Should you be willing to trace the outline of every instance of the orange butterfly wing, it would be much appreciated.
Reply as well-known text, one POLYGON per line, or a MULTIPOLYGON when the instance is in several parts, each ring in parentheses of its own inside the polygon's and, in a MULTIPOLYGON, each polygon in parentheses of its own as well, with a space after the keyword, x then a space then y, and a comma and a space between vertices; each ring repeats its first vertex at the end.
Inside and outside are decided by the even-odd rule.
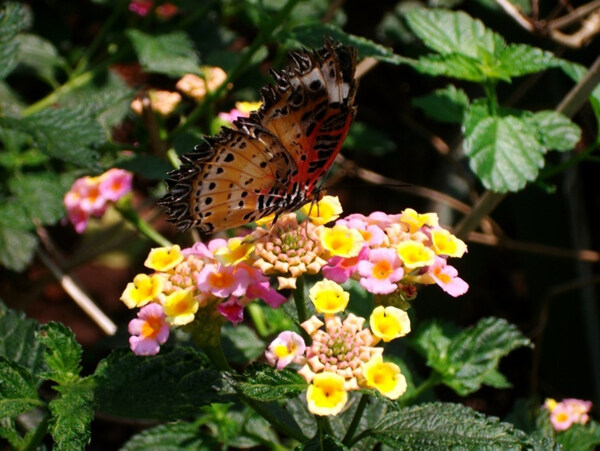
POLYGON ((170 192, 159 202, 167 208, 170 221, 175 223, 180 231, 197 226, 202 232, 209 233, 246 224, 273 213, 293 211, 312 199, 312 193, 320 177, 329 169, 341 147, 356 112, 354 101, 356 90, 354 75, 356 60, 355 49, 327 41, 325 47, 317 51, 292 53, 295 64, 280 72, 272 72, 277 85, 262 88, 263 106, 249 117, 234 122, 235 129, 223 128, 217 136, 196 147, 194 152, 183 157, 183 164, 180 169, 171 172, 168 181, 170 192))

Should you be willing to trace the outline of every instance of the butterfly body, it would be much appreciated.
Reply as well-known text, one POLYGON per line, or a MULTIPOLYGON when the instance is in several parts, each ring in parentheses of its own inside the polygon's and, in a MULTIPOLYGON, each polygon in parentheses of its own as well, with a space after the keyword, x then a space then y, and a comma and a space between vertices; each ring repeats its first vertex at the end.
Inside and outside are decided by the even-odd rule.
POLYGON ((183 163, 179 169, 170 173, 169 192, 161 201, 169 213, 169 221, 176 223, 179 230, 197 227, 203 232, 209 233, 246 224, 273 213, 279 214, 296 210, 316 196, 316 184, 331 166, 342 145, 356 112, 354 101, 357 86, 354 77, 356 61, 355 49, 327 41, 324 48, 311 52, 295 52, 291 54, 293 64, 284 71, 271 71, 276 84, 264 87, 261 91, 263 103, 260 109, 249 116, 233 122, 234 128, 223 128, 218 135, 197 146, 193 152, 182 157, 183 163))

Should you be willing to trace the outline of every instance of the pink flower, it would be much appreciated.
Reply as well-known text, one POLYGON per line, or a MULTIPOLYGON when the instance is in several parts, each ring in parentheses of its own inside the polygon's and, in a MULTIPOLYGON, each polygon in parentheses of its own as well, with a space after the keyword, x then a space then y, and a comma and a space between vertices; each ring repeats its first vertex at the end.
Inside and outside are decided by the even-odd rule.
POLYGON ((140 309, 136 318, 131 320, 128 327, 129 333, 132 335, 129 339, 130 346, 133 352, 137 355, 155 355, 159 352, 161 344, 165 343, 169 336, 169 327, 165 320, 165 315, 161 305, 154 303, 150 303, 140 309))
POLYGON ((71 191, 75 192, 79 198, 79 206, 83 211, 96 216, 102 216, 107 208, 106 200, 102 195, 99 188, 98 177, 83 177, 76 180, 72 186, 71 191))
POLYGON ((80 234, 84 232, 87 226, 89 219, 89 214, 81 209, 78 204, 72 207, 67 209, 68 218, 71 223, 74 227, 75 231, 80 234))
POLYGON ((209 260, 213 260, 213 254, 204 243, 200 242, 196 242, 192 247, 181 250, 183 256, 186 257, 192 255, 198 257, 205 258, 209 260))
POLYGON ((446 292, 452 296, 455 297, 459 296, 467 292, 469 287, 467 283, 462 279, 458 277, 458 271, 453 267, 447 264, 445 259, 437 256, 434 264, 429 267, 428 273, 437 284, 446 292))
POLYGON ((299 334, 291 331, 283 331, 271 343, 265 353, 268 363, 280 370, 281 370, 294 361, 299 361, 304 354, 306 347, 304 340, 299 334))
POLYGON ((573 418, 573 422, 585 424, 589 421, 589 417, 588 413, 592 407, 592 402, 571 398, 565 398, 562 402, 572 413, 573 418))
POLYGON ((153 5, 153 1, 147 1, 137 0, 129 2, 129 10, 134 13, 142 17, 146 16, 151 10, 153 5))
POLYGON ((230 299, 225 302, 221 303, 217 308, 220 313, 231 322, 236 325, 242 321, 243 321, 243 314, 244 306, 240 303, 239 299, 235 297, 231 297, 230 299))
POLYGON ((358 265, 358 271, 361 276, 360 283, 367 291, 376 294, 390 294, 398 288, 396 282, 402 279, 404 272, 400 265, 400 261, 397 254, 393 249, 383 248, 377 248, 370 251, 368 261, 363 260, 358 265))
POLYGON ((241 117, 248 117, 248 115, 241 111, 235 108, 227 112, 219 112, 218 117, 224 121, 232 123, 241 117))
POLYGON ((100 194, 104 199, 115 202, 131 191, 133 177, 131 173, 122 169, 113 168, 101 175, 99 187, 100 194))
POLYGON ((367 259, 369 252, 368 246, 364 246, 356 257, 345 258, 337 256, 331 258, 326 266, 322 269, 324 277, 337 283, 345 283, 355 270, 360 261, 367 259))
POLYGON ((200 291, 212 293, 215 297, 226 298, 230 296, 243 296, 250 281, 248 272, 243 270, 236 270, 236 267, 229 266, 225 266, 218 264, 207 264, 198 275, 196 280, 197 286, 200 291))
POLYGON ((179 8, 172 3, 168 2, 163 4, 156 7, 156 15, 160 18, 164 20, 169 19, 175 15, 179 12, 179 8))
POLYGON ((260 298, 273 308, 277 308, 288 300, 282 295, 270 286, 269 282, 267 281, 249 285, 246 291, 246 297, 250 299, 256 298, 260 298))
POLYGON ((562 403, 558 403, 550 413, 550 420, 553 426, 556 431, 563 431, 569 428, 574 422, 574 418, 570 410, 567 406, 562 403))

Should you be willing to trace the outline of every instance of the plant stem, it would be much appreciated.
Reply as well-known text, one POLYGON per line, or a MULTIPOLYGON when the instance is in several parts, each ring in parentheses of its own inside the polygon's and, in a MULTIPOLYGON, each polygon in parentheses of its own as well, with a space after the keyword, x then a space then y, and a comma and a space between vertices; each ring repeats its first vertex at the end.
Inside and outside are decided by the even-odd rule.
POLYGON ((262 310, 260 306, 255 302, 249 304, 246 308, 249 314, 252 319, 253 323, 258 334, 262 337, 266 337, 269 333, 268 327, 265 321, 264 315, 262 310))
POLYGON ((400 404, 405 405, 410 401, 417 398, 426 391, 439 383, 441 378, 440 374, 436 372, 432 372, 428 379, 422 383, 412 392, 410 396, 400 398, 400 404))
POLYGON ((362 394, 358 405, 352 420, 342 441, 347 447, 351 441, 356 430, 359 424, 365 409, 368 403, 368 395, 362 394))
POLYGON ((46 411, 42 419, 39 424, 35 427, 35 431, 33 434, 26 436, 27 439, 23 446, 22 450, 27 451, 32 451, 37 450, 42 440, 48 431, 48 427, 50 416, 49 412, 46 411))
POLYGON ((114 205, 121 215, 128 221, 142 234, 154 242, 161 246, 170 246, 173 244, 160 234, 148 223, 139 216, 129 203, 118 203, 114 205))
POLYGON ((492 81, 488 81, 483 84, 486 95, 491 116, 495 116, 497 114, 498 104, 497 96, 495 87, 495 83, 492 81))
POLYGON ((296 284, 296 288, 293 293, 294 301, 296 306, 298 317, 299 324, 302 323, 308 319, 304 295, 305 291, 304 287, 305 285, 303 275, 297 278, 296 284))

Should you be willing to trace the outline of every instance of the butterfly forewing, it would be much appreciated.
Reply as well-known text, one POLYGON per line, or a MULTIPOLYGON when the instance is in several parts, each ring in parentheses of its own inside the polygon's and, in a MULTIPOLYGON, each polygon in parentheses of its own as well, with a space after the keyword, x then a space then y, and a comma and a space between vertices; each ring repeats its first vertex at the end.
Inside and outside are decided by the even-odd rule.
POLYGON ((277 84, 262 88, 263 106, 249 117, 234 122, 235 129, 223 128, 215 138, 209 138, 192 153, 184 156, 181 168, 170 173, 169 192, 161 201, 169 213, 169 221, 176 223, 180 231, 196 226, 203 232, 209 233, 246 224, 273 213, 291 212, 313 198, 313 190, 320 177, 329 169, 341 147, 355 114, 354 100, 356 89, 354 78, 356 59, 355 49, 327 41, 325 47, 317 51, 292 53, 293 64, 285 70, 272 73, 277 84))

